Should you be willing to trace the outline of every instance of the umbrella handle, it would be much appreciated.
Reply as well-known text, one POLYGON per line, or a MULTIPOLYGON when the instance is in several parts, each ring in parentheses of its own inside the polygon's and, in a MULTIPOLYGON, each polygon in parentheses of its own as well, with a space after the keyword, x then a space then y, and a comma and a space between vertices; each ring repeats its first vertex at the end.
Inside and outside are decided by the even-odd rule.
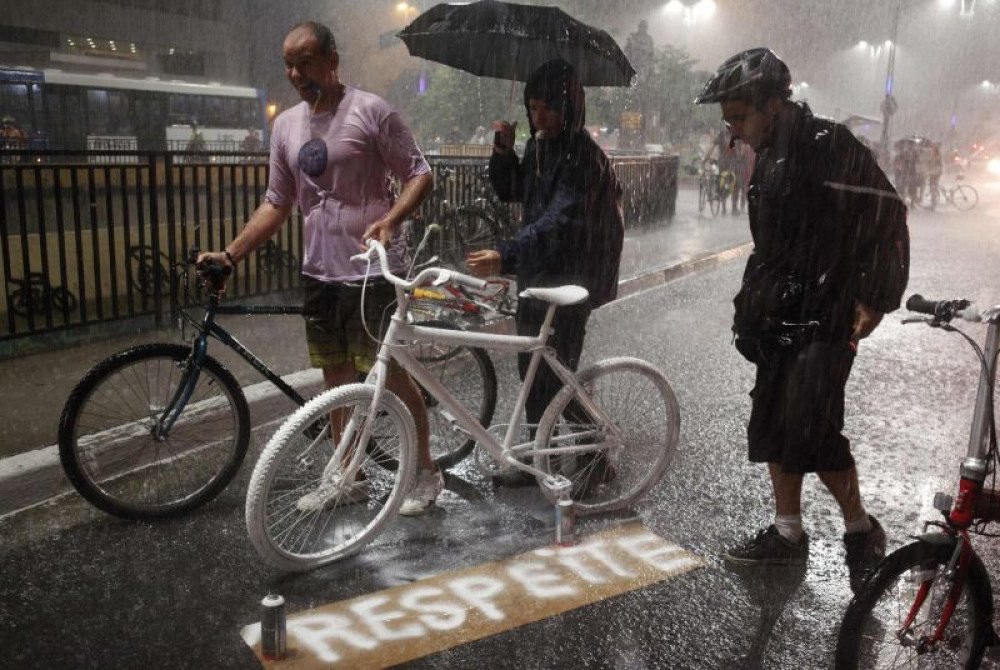
POLYGON ((514 90, 516 81, 512 79, 510 85, 509 94, 508 107, 506 117, 509 122, 512 122, 511 116, 511 112, 514 90))

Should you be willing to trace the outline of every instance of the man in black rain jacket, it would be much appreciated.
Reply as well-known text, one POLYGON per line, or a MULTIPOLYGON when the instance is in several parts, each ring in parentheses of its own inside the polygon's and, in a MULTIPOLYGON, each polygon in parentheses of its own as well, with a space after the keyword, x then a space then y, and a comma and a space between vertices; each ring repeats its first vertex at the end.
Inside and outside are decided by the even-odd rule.
MULTIPOLYGON (((578 283, 590 291, 586 303, 557 308, 553 326, 555 330, 549 341, 563 363, 575 371, 582 351, 586 324, 592 310, 615 298, 624 232, 622 190, 609 159, 585 129, 585 94, 570 64, 556 59, 537 69, 526 84, 524 98, 531 134, 521 161, 513 150, 514 124, 504 123, 497 132, 489 168, 491 182, 500 200, 522 203, 522 226, 512 239, 501 241, 499 249, 474 252, 466 261, 471 271, 480 276, 516 271, 518 289, 578 283)), ((526 422, 537 425, 547 405, 563 384, 543 361, 538 371, 526 402, 526 422)), ((515 318, 518 334, 536 335, 544 319, 547 304, 537 300, 520 300, 515 318)), ((495 478, 496 483, 513 485, 534 483, 520 472, 495 478)), ((523 380, 530 355, 520 354, 518 367, 523 380)), ((603 468, 603 477, 611 476, 610 468, 603 468)))
POLYGON ((758 155, 749 190, 749 215, 754 251, 748 261, 740 290, 734 300, 736 348, 757 367, 748 432, 749 460, 768 464, 775 500, 775 523, 724 555, 727 562, 738 564, 803 564, 808 558, 808 537, 802 529, 800 499, 803 474, 814 471, 837 500, 846 522, 844 539, 851 586, 855 591, 884 554, 886 535, 876 519, 867 513, 861 500, 856 467, 844 434, 844 391, 859 341, 876 327, 885 313, 898 308, 908 277, 909 245, 905 207, 871 153, 844 126, 813 115, 806 104, 790 102, 790 75, 787 67, 771 50, 756 47, 729 58, 706 84, 696 103, 718 102, 734 137, 749 142, 758 155))

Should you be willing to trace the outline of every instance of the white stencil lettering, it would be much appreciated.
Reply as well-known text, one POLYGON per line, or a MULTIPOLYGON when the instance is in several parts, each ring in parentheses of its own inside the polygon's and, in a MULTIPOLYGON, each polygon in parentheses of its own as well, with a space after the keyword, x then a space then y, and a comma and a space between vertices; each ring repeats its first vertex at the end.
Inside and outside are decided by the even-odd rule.
POLYGON ((577 593, 577 589, 571 585, 563 583, 560 575, 549 571, 550 566, 541 562, 520 562, 509 565, 507 569, 508 574, 525 588, 532 596, 540 598, 553 598, 572 595, 577 593))
POLYGON ((334 663, 342 657, 328 644, 329 640, 337 639, 359 649, 371 650, 379 646, 377 641, 351 629, 352 622, 349 618, 334 614, 319 613, 311 615, 300 616, 287 620, 287 633, 309 649, 319 658, 328 663, 334 663))
POLYGON ((444 591, 435 587, 422 587, 408 590, 399 598, 400 606, 421 613, 418 618, 428 627, 433 630, 442 631, 455 629, 462 625, 466 617, 465 609, 457 604, 446 600, 429 602, 424 600, 444 595, 444 591), (443 616, 434 616, 436 613, 443 616))
POLYGON ((452 592, 468 604, 480 610, 484 615, 493 620, 499 621, 505 619, 505 614, 493 604, 490 599, 504 590, 504 583, 499 580, 484 576, 473 575, 451 580, 448 585, 452 592))
MULTIPOLYGON (((619 577, 632 578, 636 576, 634 572, 630 570, 617 561, 609 554, 605 543, 601 542, 588 542, 569 549, 570 553, 578 553, 583 554, 599 562, 605 566, 615 575, 619 577)), ((560 552, 568 550, 565 549, 560 552)))
POLYGON ((382 640, 393 640, 404 639, 423 636, 425 629, 419 622, 412 622, 394 627, 386 626, 387 623, 405 618, 408 614, 398 609, 391 609, 384 611, 377 611, 378 608, 390 602, 389 597, 384 595, 376 595, 353 603, 350 608, 372 632, 377 637, 382 640))
POLYGON ((661 538, 649 532, 645 534, 619 538, 616 543, 628 553, 654 568, 665 572, 674 569, 679 563, 677 556, 683 551, 675 545, 665 543, 661 538))

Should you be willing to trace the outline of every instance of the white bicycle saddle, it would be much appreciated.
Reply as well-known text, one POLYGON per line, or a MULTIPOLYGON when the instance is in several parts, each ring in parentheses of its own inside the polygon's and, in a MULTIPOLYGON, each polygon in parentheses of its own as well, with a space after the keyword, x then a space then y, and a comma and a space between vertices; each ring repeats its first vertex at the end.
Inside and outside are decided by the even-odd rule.
POLYGON ((523 298, 533 298, 541 300, 561 306, 571 305, 580 303, 586 300, 590 294, 586 289, 577 285, 565 285, 556 287, 538 287, 525 289, 518 294, 523 298))

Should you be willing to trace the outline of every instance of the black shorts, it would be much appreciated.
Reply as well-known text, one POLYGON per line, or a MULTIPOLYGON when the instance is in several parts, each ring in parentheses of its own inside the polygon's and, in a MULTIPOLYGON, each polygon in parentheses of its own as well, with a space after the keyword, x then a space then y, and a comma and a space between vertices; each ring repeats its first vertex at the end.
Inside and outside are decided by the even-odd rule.
POLYGON ((813 342, 797 350, 781 353, 769 367, 758 366, 755 386, 751 393, 752 408, 748 429, 749 460, 779 464, 784 472, 801 473, 847 470, 854 465, 848 440, 842 433, 844 422, 844 392, 855 354, 847 341, 835 342, 813 342))
POLYGON ((364 322, 361 316, 362 286, 322 281, 303 275, 301 279, 304 290, 304 313, 307 343, 311 364, 317 368, 352 362, 358 371, 366 372, 373 367, 379 344, 373 337, 380 338, 387 328, 395 302, 395 288, 383 279, 369 280, 364 297, 364 322))

